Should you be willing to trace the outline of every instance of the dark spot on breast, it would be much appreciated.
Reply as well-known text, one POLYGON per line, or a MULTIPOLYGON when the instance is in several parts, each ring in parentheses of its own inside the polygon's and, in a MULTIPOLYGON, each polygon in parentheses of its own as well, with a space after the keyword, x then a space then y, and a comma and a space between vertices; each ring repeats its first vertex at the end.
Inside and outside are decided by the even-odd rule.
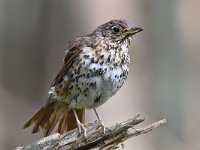
POLYGON ((91 61, 91 63, 94 63, 94 58, 92 58, 91 61))
POLYGON ((98 59, 95 61, 96 65, 99 61, 99 58, 96 58, 98 59))
POLYGON ((69 90, 72 90, 73 89, 73 85, 72 84, 69 88, 69 90))
POLYGON ((104 61, 102 61, 101 60, 100 65, 103 65, 104 63, 104 61))
POLYGON ((91 56, 89 55, 84 55, 84 58, 89 58, 91 56))
POLYGON ((74 70, 75 74, 77 74, 78 70, 76 67, 74 70))
POLYGON ((100 58, 103 59, 104 57, 104 55, 101 55, 100 58))
POLYGON ((111 55, 109 55, 107 59, 108 62, 112 61, 111 60, 111 55))
POLYGON ((100 101, 102 94, 100 95, 94 99, 94 102, 97 103, 100 101))
POLYGON ((81 93, 81 89, 77 83, 76 85, 77 91, 78 89, 81 93))
POLYGON ((96 70, 94 74, 92 75, 94 76, 98 76, 102 75, 103 71, 103 69, 101 68, 97 70, 96 70))
POLYGON ((88 72, 87 77, 88 78, 90 78, 90 74, 88 72))
POLYGON ((82 91, 80 87, 77 87, 77 89, 81 92, 82 91))
POLYGON ((81 76, 77 76, 75 79, 76 82, 78 82, 78 81, 80 77, 81 76))
POLYGON ((92 84, 91 82, 89 86, 93 88, 96 88, 96 82, 92 82, 92 84))
POLYGON ((74 76, 73 72, 70 76, 72 79, 74 76))

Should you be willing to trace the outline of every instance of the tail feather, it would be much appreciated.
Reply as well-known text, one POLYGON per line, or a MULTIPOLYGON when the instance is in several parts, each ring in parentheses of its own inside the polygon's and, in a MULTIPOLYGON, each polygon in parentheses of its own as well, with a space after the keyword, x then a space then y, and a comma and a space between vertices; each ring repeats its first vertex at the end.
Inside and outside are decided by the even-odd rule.
POLYGON ((50 118, 52 115, 54 111, 53 107, 52 109, 48 110, 48 111, 42 119, 41 122, 37 122, 36 126, 37 125, 43 127, 41 128, 45 128, 45 127, 49 122, 50 118))
MULTIPOLYGON (((66 103, 60 102, 53 102, 43 107, 29 120, 28 120, 24 126, 24 128, 27 128, 33 124, 34 124, 34 126, 32 132, 33 133, 37 133, 41 127, 42 131, 43 129, 44 136, 48 136, 58 123, 58 127, 57 131, 62 134, 63 133, 67 131, 71 130, 77 127, 76 119, 75 118, 72 110, 69 111, 68 105, 66 103)), ((84 123, 85 111, 84 109, 76 109, 77 114, 79 118, 80 122, 84 123)))
POLYGON ((45 111, 46 110, 42 107, 33 117, 26 122, 23 128, 25 128, 23 129, 30 127, 28 126, 32 125, 32 123, 37 121, 38 119, 39 121, 38 117, 39 119, 41 115, 43 118, 45 111))
POLYGON ((66 120, 68 114, 67 114, 63 116, 60 120, 57 131, 62 134, 63 133, 66 131, 66 124, 67 126, 66 122, 65 124, 66 120))
POLYGON ((44 136, 48 136, 58 123, 60 119, 60 117, 59 113, 55 112, 54 112, 53 116, 54 114, 56 115, 52 117, 52 121, 50 117, 50 119, 49 123, 48 123, 43 131, 44 136))
MULTIPOLYGON (((62 125, 63 128, 62 129, 65 133, 67 130, 67 116, 66 114, 63 122, 63 127, 62 125)), ((63 133, 63 132, 62 131, 62 133, 63 133)))
POLYGON ((39 130, 40 125, 42 129, 43 127, 44 129, 44 127, 48 121, 49 119, 49 118, 53 112, 54 111, 53 107, 53 103, 51 104, 49 104, 46 108, 45 106, 40 109, 31 119, 27 121, 27 122, 24 126, 24 128, 27 128, 33 124, 35 124, 32 130, 32 133, 37 133, 39 130))
POLYGON ((54 111, 51 116, 49 120, 49 121, 45 127, 45 132, 43 133, 45 137, 46 136, 49 135, 51 132, 55 127, 59 119, 56 115, 56 112, 54 111))

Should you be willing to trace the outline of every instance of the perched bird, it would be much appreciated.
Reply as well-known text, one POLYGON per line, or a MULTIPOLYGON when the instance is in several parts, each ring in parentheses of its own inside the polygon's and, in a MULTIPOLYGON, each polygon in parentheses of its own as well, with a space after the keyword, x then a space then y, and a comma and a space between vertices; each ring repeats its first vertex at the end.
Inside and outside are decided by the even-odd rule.
POLYGON ((143 30, 142 28, 131 26, 124 20, 112 20, 96 28, 92 33, 68 42, 65 51, 64 65, 51 85, 48 98, 45 105, 24 125, 25 129, 34 123, 32 133, 38 132, 40 127, 43 130, 44 136, 48 136, 58 123, 57 132, 62 133, 73 129, 77 127, 80 133, 83 132, 83 134, 86 138, 86 130, 83 124, 85 115, 85 109, 93 109, 98 119, 102 123, 103 132, 105 132, 105 128, 96 108, 104 103, 119 90, 127 78, 129 69, 130 59, 128 51, 128 46, 133 35, 143 30))

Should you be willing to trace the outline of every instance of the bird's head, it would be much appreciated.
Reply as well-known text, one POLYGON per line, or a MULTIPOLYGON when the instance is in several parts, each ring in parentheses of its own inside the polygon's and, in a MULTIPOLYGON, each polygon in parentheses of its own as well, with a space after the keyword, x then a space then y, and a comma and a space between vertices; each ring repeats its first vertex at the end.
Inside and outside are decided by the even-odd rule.
POLYGON ((108 22, 96 28, 97 29, 93 31, 93 35, 97 36, 99 38, 103 38, 109 41, 109 42, 116 43, 130 42, 132 36, 139 32, 141 32, 143 29, 139 27, 135 27, 130 25, 124 20, 112 20, 108 22))

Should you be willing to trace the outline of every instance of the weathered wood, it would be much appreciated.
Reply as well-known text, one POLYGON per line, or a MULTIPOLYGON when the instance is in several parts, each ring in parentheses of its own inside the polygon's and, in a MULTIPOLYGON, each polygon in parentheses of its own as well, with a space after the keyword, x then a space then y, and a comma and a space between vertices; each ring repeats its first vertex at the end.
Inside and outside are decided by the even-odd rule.
POLYGON ((54 149, 63 150, 82 150, 86 149, 97 150, 103 150, 116 149, 119 147, 118 144, 132 137, 147 133, 162 125, 166 123, 166 120, 164 119, 149 125, 145 127, 139 128, 135 128, 135 124, 136 125, 144 121, 144 118, 143 118, 139 115, 136 116, 124 122, 118 123, 113 126, 106 128, 106 130, 105 134, 102 133, 102 129, 100 126, 100 122, 97 121, 93 123, 89 123, 85 125, 87 132, 87 138, 84 138, 82 134, 80 135, 77 129, 73 130, 62 135, 58 133, 49 136, 36 141, 29 145, 25 147, 18 147, 14 150, 56 150, 54 149))

